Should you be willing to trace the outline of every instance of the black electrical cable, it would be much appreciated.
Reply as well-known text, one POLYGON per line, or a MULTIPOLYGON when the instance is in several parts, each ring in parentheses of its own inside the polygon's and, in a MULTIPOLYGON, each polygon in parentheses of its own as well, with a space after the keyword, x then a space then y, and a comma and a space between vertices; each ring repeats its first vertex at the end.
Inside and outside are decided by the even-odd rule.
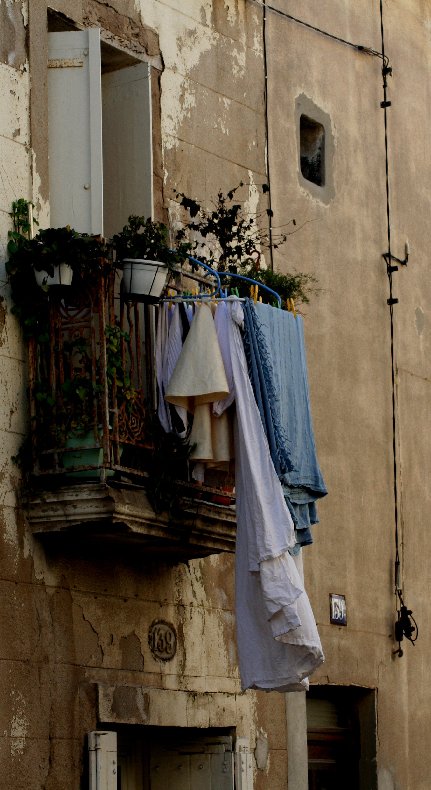
POLYGON ((385 61, 384 54, 366 46, 352 42, 322 29, 294 16, 271 5, 264 0, 251 0, 253 3, 273 12, 311 30, 331 39, 362 52, 381 58, 385 61))
MULTIPOLYGON (((389 297, 387 301, 390 309, 390 348, 391 370, 393 478, 394 509, 395 567, 394 571, 395 593, 397 597, 397 612, 399 620, 402 612, 405 607, 402 600, 402 591, 400 553, 398 501, 397 421, 396 400, 396 372, 394 334, 394 317, 393 306, 398 300, 393 297, 393 288, 392 275, 396 268, 392 264, 393 257, 391 250, 391 223, 390 200, 388 120, 387 109, 391 104, 387 98, 387 76, 393 72, 389 65, 389 60, 385 53, 385 40, 383 10, 383 0, 380 1, 381 52, 365 46, 350 41, 324 30, 275 7, 263 0, 250 0, 263 9, 263 42, 265 73, 265 112, 267 151, 267 176, 270 180, 269 167, 268 133, 269 129, 268 118, 268 96, 267 85, 268 81, 266 35, 266 14, 268 10, 274 13, 328 38, 361 52, 381 58, 383 62, 382 68, 383 84, 383 101, 381 105, 384 111, 385 178, 386 182, 386 206, 388 251, 384 256, 387 266, 387 271, 389 286, 389 297)), ((273 228, 270 224, 270 234, 273 228)), ((403 655, 401 649, 398 655, 403 655)), ((269 190, 269 201, 271 193, 269 190)), ((411 618, 415 624, 418 633, 415 621, 411 618)))
POLYGON ((273 225, 272 221, 273 213, 272 209, 271 186, 270 161, 268 103, 268 74, 267 53, 266 30, 266 0, 262 3, 263 11, 263 25, 262 29, 263 47, 264 73, 264 101, 266 151, 265 155, 266 159, 266 174, 268 189, 268 226, 269 242, 270 264, 271 271, 274 267, 273 256, 273 225))
POLYGON ((387 233, 388 253, 385 257, 389 284, 390 334, 391 377, 392 399, 392 428, 394 499, 395 549, 395 592, 399 598, 402 588, 399 578, 400 570, 399 539, 398 494, 398 469, 396 439, 397 433, 396 392, 395 378, 396 364, 395 365, 393 296, 392 279, 391 228, 390 195, 389 170, 389 150, 387 109, 388 105, 387 96, 387 73, 385 51, 385 41, 383 11, 383 0, 380 0, 380 17, 382 53, 384 64, 382 71, 383 79, 383 95, 384 99, 382 103, 384 114, 385 173, 386 177, 386 201, 387 233))
MULTIPOLYGON (((394 583, 396 602, 397 620, 395 624, 395 638, 398 642, 398 648, 394 653, 402 658, 401 640, 405 637, 414 645, 418 637, 419 631, 418 626, 413 616, 412 610, 408 609, 403 600, 403 585, 401 576, 398 498, 397 426, 396 383, 396 370, 394 336, 394 315, 393 306, 399 301, 393 297, 392 276, 397 267, 392 265, 393 258, 391 250, 391 221, 390 200, 388 127, 387 108, 392 104, 387 99, 387 76, 391 73, 385 53, 385 44, 383 10, 383 0, 380 0, 380 14, 383 66, 382 70, 383 82, 383 101, 381 105, 384 111, 385 164, 386 176, 386 204, 388 252, 383 256, 386 262, 389 285, 389 297, 387 301, 390 309, 390 347, 391 369, 392 407, 393 481, 394 503, 394 530, 395 548, 394 583)), ((400 263, 407 263, 407 251, 406 259, 400 263)))

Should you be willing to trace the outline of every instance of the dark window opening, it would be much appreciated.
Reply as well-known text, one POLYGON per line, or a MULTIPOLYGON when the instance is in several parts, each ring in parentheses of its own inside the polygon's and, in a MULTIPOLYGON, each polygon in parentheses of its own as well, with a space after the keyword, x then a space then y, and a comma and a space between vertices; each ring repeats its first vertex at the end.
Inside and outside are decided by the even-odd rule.
POLYGON ((213 787, 219 790, 234 790, 234 749, 235 733, 234 729, 209 729, 154 727, 144 727, 137 725, 117 725, 117 790, 177 790, 181 788, 185 790, 208 790, 213 787))
POLYGON ((324 159, 325 137, 325 131, 324 126, 305 115, 300 115, 300 161, 301 171, 304 178, 319 186, 324 186, 325 182, 325 163, 324 159))
POLYGON ((327 687, 312 687, 307 696, 308 774, 310 790, 377 790, 376 764, 376 725, 375 692, 367 689, 325 686, 327 687))

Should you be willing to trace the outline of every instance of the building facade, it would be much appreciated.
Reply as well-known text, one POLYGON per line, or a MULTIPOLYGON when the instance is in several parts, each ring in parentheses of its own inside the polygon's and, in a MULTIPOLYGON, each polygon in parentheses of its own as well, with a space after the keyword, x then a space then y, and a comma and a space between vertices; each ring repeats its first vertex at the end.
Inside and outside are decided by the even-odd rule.
POLYGON ((427 531, 431 453, 428 439, 431 342, 427 276, 429 187, 426 133, 430 99, 431 14, 425 2, 405 0, 318 3, 287 0, 111 0, 0 0, 0 257, 3 271, 0 348, 2 400, 1 435, 1 670, 0 786, 21 790, 118 787, 151 790, 166 788, 357 788, 361 790, 428 790, 431 765, 427 747, 431 689, 428 670, 430 609, 427 596, 431 539, 427 531), (120 229, 129 213, 150 214, 174 227, 181 220, 178 191, 207 204, 242 181, 249 211, 264 215, 273 232, 286 228, 290 236, 271 261, 277 270, 309 272, 318 278, 319 292, 303 310, 316 445, 330 496, 321 501, 313 545, 303 550, 306 583, 327 660, 311 679, 310 693, 241 692, 235 645, 234 598, 234 517, 209 507, 189 522, 181 551, 166 517, 154 515, 142 491, 76 482, 65 487, 46 479, 29 489, 13 459, 29 431, 27 348, 15 316, 4 266, 12 202, 22 197, 33 202, 41 227, 71 224, 82 232, 110 234, 120 229), (393 629, 402 603, 411 608, 420 632, 414 647, 404 638, 400 657, 393 629), (345 597, 347 626, 330 617, 330 594, 345 597))

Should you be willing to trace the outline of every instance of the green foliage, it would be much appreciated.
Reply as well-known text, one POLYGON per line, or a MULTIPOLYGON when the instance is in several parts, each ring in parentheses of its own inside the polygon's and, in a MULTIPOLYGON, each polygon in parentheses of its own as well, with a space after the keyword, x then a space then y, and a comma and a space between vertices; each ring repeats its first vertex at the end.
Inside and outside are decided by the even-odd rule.
POLYGON ((106 246, 100 236, 79 233, 69 226, 58 228, 40 229, 32 240, 21 233, 9 232, 7 272, 11 278, 18 273, 25 273, 30 277, 33 270, 46 272, 51 277, 54 273, 54 269, 61 264, 68 264, 76 275, 85 279, 93 276, 108 266, 106 246))
POLYGON ((185 243, 181 244, 174 250, 170 248, 168 230, 166 225, 141 216, 131 215, 128 219, 128 223, 124 226, 122 231, 114 235, 112 241, 116 255, 117 262, 127 258, 157 260, 170 266, 181 265, 189 250, 189 244, 185 243))
POLYGON ((49 284, 41 287, 35 282, 34 271, 44 272, 51 277, 56 267, 63 263, 70 265, 74 273, 74 279, 81 280, 87 287, 95 282, 101 273, 107 273, 112 266, 107 254, 107 248, 101 237, 78 233, 70 227, 40 229, 33 238, 29 238, 30 226, 28 212, 29 202, 21 198, 12 204, 11 215, 14 229, 8 233, 6 269, 11 288, 14 305, 12 311, 18 318, 22 326, 26 338, 35 337, 40 343, 47 339, 48 331, 48 306, 49 284))
POLYGON ((123 344, 128 344, 130 341, 129 333, 122 329, 117 325, 108 325, 105 330, 106 344, 106 354, 107 362, 106 373, 109 392, 116 384, 117 403, 120 408, 125 403, 126 411, 130 412, 137 397, 137 391, 132 382, 130 375, 125 366, 123 351, 123 344))
MULTIPOLYGON (((316 276, 306 273, 282 274, 260 266, 261 257, 265 250, 276 250, 286 242, 290 233, 272 234, 262 228, 262 216, 256 217, 245 213, 242 203, 236 199, 237 191, 245 185, 241 182, 225 194, 220 191, 213 209, 207 210, 196 200, 189 198, 183 193, 176 193, 177 199, 190 216, 190 220, 177 232, 177 239, 180 243, 191 234, 199 237, 191 244, 192 255, 212 267, 222 272, 230 272, 252 278, 276 291, 281 296, 284 307, 288 299, 292 299, 299 303, 308 303, 311 294, 318 292, 316 276)), ((249 295, 249 285, 232 277, 232 285, 237 288, 241 296, 249 295)), ((263 193, 268 192, 268 186, 264 183, 261 188, 263 193)), ((296 222, 293 218, 288 225, 296 226, 296 222)), ((266 215, 272 215, 271 210, 267 208, 266 215)), ((228 281, 223 277, 223 283, 228 281)))
MULTIPOLYGON (((10 213, 13 225, 13 231, 8 233, 8 238, 11 239, 15 236, 25 236, 29 238, 31 233, 30 208, 34 208, 34 204, 22 198, 20 198, 12 203, 12 210, 10 213)), ((38 225, 37 219, 33 218, 33 225, 38 225)))
POLYGON ((67 437, 84 435, 97 424, 97 401, 103 386, 97 382, 89 349, 88 341, 83 337, 77 337, 64 343, 64 378, 57 390, 56 398, 53 398, 46 376, 37 383, 34 392, 35 398, 38 405, 39 419, 36 428, 43 431, 50 425, 55 426, 55 443, 62 445, 67 437))
MULTIPOLYGON (((288 308, 288 300, 294 299, 295 304, 305 304, 309 303, 311 295, 319 292, 317 277, 309 273, 283 274, 267 269, 252 267, 244 267, 239 273, 251 278, 262 284, 267 286, 280 295, 282 302, 282 307, 288 308)), ((235 278, 231 284, 239 290, 240 295, 249 296, 249 284, 245 283, 242 287, 239 285, 240 281, 235 278)))

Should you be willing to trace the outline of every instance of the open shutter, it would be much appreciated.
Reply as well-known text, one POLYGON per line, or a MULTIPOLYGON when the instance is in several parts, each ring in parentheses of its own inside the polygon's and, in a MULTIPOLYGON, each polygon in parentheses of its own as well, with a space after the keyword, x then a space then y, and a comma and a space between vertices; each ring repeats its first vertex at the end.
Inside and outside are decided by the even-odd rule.
POLYGON ((150 67, 148 63, 138 63, 131 66, 102 74, 103 120, 103 162, 105 182, 104 227, 105 236, 109 237, 122 228, 131 214, 148 216, 153 216, 152 159, 152 129, 150 67))
POLYGON ((51 213, 50 220, 52 226, 62 226, 69 224, 80 232, 103 233, 102 121, 101 87, 100 32, 97 28, 81 31, 49 33, 48 77, 49 165, 50 200, 51 213))
POLYGON ((109 731, 93 731, 88 734, 89 764, 89 790, 117 790, 117 736, 115 732, 109 731))
POLYGON ((253 756, 250 750, 249 738, 241 737, 236 738, 235 753, 235 790, 253 790, 253 756))

